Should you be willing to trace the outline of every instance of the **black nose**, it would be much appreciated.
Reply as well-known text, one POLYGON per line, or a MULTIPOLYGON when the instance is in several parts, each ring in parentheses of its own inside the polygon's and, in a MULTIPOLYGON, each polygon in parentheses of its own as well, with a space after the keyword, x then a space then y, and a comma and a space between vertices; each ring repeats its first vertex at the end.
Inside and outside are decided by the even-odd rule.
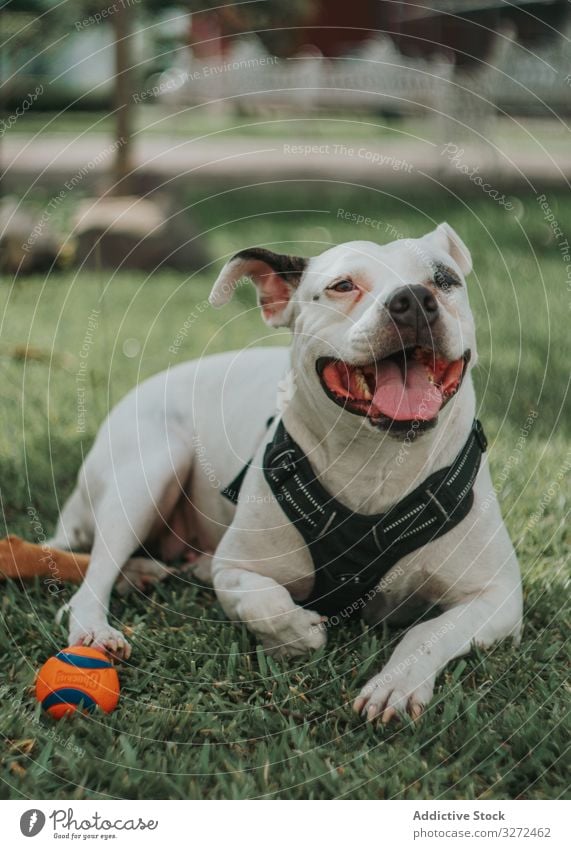
POLYGON ((394 292, 387 303, 387 307, 393 320, 397 325, 411 327, 419 327, 425 324, 432 324, 438 316, 438 303, 429 289, 422 285, 402 286, 394 292))

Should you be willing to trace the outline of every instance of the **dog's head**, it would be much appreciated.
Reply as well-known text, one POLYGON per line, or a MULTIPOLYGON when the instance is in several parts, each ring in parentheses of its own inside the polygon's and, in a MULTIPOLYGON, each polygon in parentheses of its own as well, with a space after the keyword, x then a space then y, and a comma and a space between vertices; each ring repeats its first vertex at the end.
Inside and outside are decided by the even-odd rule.
POLYGON ((324 398, 334 412, 336 404, 348 414, 364 417, 371 426, 398 433, 414 424, 417 431, 434 426, 442 409, 459 390, 467 372, 476 359, 475 330, 464 279, 472 268, 469 250, 449 225, 444 223, 420 239, 401 239, 382 246, 369 242, 350 242, 330 249, 310 259, 274 253, 260 247, 239 251, 224 267, 213 288, 209 301, 215 306, 226 304, 242 277, 253 280, 265 322, 274 327, 287 326, 294 332, 293 359, 297 374, 317 399, 324 398))

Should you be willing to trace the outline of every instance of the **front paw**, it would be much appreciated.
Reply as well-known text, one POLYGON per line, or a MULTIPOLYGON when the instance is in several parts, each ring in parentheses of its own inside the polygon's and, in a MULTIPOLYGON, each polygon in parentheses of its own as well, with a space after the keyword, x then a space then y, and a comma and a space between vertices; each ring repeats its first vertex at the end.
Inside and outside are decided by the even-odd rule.
POLYGON ((293 605, 288 610, 283 606, 279 606, 270 614, 268 610, 263 617, 259 614, 255 615, 249 602, 239 608, 238 615, 256 636, 267 653, 277 657, 293 657, 315 651, 326 644, 326 635, 323 616, 315 612, 293 605))
POLYGON ((415 720, 419 718, 432 696, 434 687, 435 676, 433 672, 425 669, 417 662, 404 660, 395 666, 388 665, 365 685, 353 705, 354 711, 362 715, 370 722, 380 717, 384 724, 401 715, 408 713, 415 720))
POLYGON ((83 645, 101 649, 120 659, 128 659, 131 653, 131 647, 122 633, 109 625, 103 611, 93 608, 91 604, 80 603, 78 599, 74 597, 69 604, 61 608, 56 619, 58 623, 65 612, 69 610, 69 628, 68 645, 83 645))
POLYGON ((106 621, 88 628, 71 626, 69 634, 69 645, 79 645, 90 646, 104 651, 109 653, 118 659, 127 660, 131 654, 131 646, 120 631, 110 626, 106 621))
POLYGON ((286 615, 274 634, 261 639, 264 649, 270 654, 277 657, 294 657, 315 651, 326 645, 327 638, 324 621, 324 617, 317 613, 299 607, 286 615))

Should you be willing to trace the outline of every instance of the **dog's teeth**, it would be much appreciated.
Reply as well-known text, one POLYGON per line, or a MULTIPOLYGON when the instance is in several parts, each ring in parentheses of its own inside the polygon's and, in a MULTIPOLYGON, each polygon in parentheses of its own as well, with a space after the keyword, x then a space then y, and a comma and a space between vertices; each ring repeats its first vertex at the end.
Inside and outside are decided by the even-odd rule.
POLYGON ((365 400, 372 400, 372 396, 370 392, 365 378, 363 372, 359 369, 355 369, 355 382, 357 387, 365 400))

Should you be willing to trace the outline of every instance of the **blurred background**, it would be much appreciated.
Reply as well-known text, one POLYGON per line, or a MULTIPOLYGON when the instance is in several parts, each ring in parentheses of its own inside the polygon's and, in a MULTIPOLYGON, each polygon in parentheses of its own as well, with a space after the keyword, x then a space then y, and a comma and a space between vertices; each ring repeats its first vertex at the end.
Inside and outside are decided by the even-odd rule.
MULTIPOLYGON (((329 755, 313 769, 331 796, 383 771, 396 785, 385 792, 439 796, 493 792, 503 796, 527 795, 536 782, 540 798, 558 793, 552 765, 565 762, 557 747, 557 726, 565 715, 563 665, 552 662, 570 632, 561 619, 560 601, 568 596, 569 510, 569 327, 571 300, 571 143, 571 18, 568 0, 351 0, 243 0, 224 4, 141 0, 7 0, 0 9, 0 393, 0 529, 39 542, 48 536, 104 415, 132 385, 149 375, 188 359, 227 349, 288 343, 288 333, 263 326, 250 287, 240 287, 232 304, 216 313, 206 301, 215 275, 233 252, 254 244, 308 256, 352 238, 385 242, 423 234, 447 219, 471 249, 475 268, 468 282, 479 337, 478 412, 490 439, 489 455, 502 508, 522 565, 526 598, 526 649, 515 662, 506 652, 468 666, 466 691, 478 699, 499 679, 489 725, 475 733, 481 752, 461 761, 466 717, 442 755, 440 735, 411 755, 408 745, 384 747, 368 762, 372 737, 330 740, 331 720, 312 724, 313 743, 329 755), (330 768, 345 744, 348 756, 343 779, 330 768), (519 683, 529 702, 514 709, 519 683), (503 675, 513 661, 520 677, 503 675)), ((201 700, 218 711, 220 668, 208 652, 236 638, 202 617, 217 614, 210 595, 190 588, 178 594, 166 588, 160 613, 140 600, 118 614, 153 637, 138 647, 142 684, 131 669, 132 694, 168 704, 201 700), (164 681, 154 642, 176 646, 172 681, 164 681), (205 681, 202 697, 192 654, 180 651, 182 638, 209 657, 199 669, 205 681), (188 695, 188 681, 198 681, 199 694, 188 695)), ((28 798, 54 797, 61 790, 56 775, 66 776, 71 793, 95 786, 116 796, 139 792, 118 768, 104 784, 100 748, 84 734, 89 756, 81 766, 57 749, 30 768, 27 748, 10 753, 10 774, 28 798)), ((40 659, 52 631, 54 602, 36 586, 29 607, 12 586, 4 596, 15 641, 40 659)), ((284 736, 283 767, 253 771, 244 786, 219 791, 236 797, 266 794, 273 785, 306 787, 314 780, 310 758, 289 765, 290 746, 303 751, 304 739, 284 736)), ((181 773, 181 750, 159 744, 156 755, 171 777, 145 786, 150 794, 204 793, 204 778, 190 792, 181 773)), ((187 717, 183 739, 243 739, 252 733, 250 710, 235 731, 219 730, 208 712, 187 717)), ((271 675, 291 700, 313 671, 300 676, 271 675)), ((250 696, 238 692, 237 703, 259 697, 258 673, 243 665, 244 681, 253 681, 250 696)), ((10 736, 38 736, 12 713, 10 736)), ((13 662, 10 680, 25 681, 26 669, 13 662)), ((128 710, 118 721, 127 736, 132 732, 128 710)), ((269 764, 261 741, 254 763, 269 764)), ((235 770, 243 770, 245 754, 238 749, 235 770)), ((195 775, 192 748, 183 763, 195 775)), ((133 767, 147 761, 124 754, 133 767)), ((332 686, 340 685, 331 660, 332 686)))
MULTIPOLYGON (((571 297, 571 262, 564 228, 571 209, 568 192, 571 163, 568 120, 571 103, 571 15, 567 0, 449 0, 406 3, 389 0, 294 0, 286 5, 273 0, 220 4, 183 2, 169 7, 157 0, 10 0, 1 10, 0 154, 1 158, 0 257, 4 319, 0 349, 15 399, 21 400, 21 366, 26 365, 27 404, 38 405, 41 420, 54 415, 60 427, 52 437, 73 445, 91 437, 110 404, 137 380, 183 358, 235 346, 283 343, 284 333, 261 337, 252 293, 243 288, 224 319, 204 308, 209 286, 221 263, 234 251, 255 243, 303 254, 315 254, 335 243, 356 238, 380 241, 419 235, 446 218, 469 244, 475 260, 470 292, 479 322, 481 358, 477 377, 485 410, 496 422, 520 427, 532 406, 541 410, 533 432, 546 436, 570 423, 562 414, 569 369, 560 353, 568 339, 564 320, 571 297), (76 366, 84 366, 83 413, 79 427, 76 366), (86 357, 80 356, 92 312, 96 317, 86 357), (43 394, 46 378, 53 389, 47 404, 43 394)), ((10 418, 4 433, 21 429, 21 422, 10 418)))

